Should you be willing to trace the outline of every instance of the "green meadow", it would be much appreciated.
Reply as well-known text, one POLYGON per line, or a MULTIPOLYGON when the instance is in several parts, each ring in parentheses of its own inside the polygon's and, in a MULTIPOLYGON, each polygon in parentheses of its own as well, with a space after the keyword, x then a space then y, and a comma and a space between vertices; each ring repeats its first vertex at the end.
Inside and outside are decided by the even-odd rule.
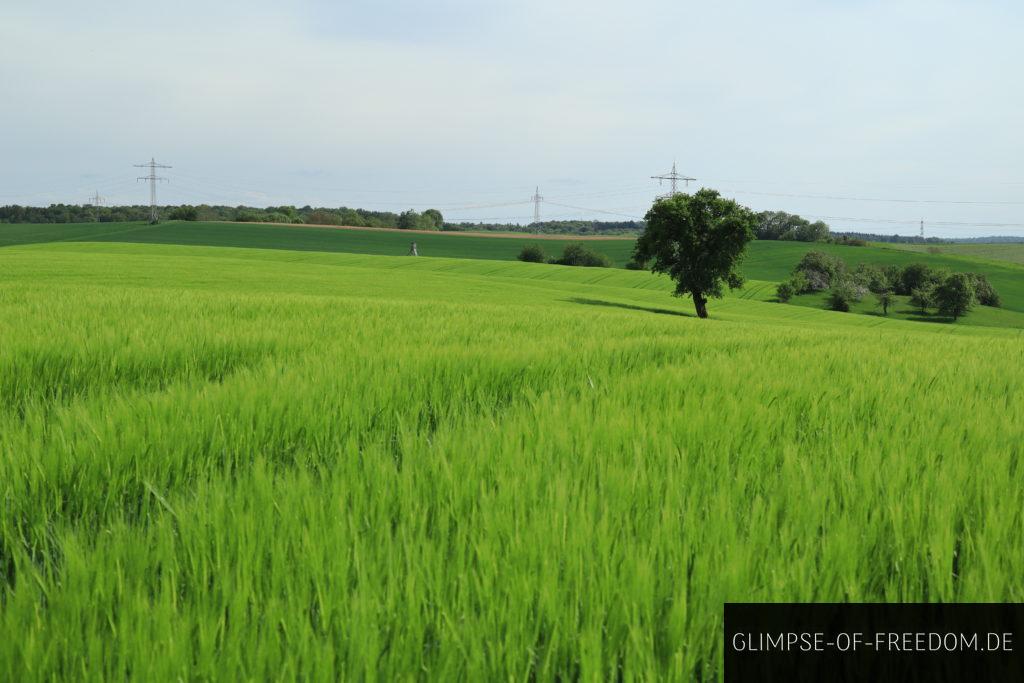
MULTIPOLYGON (((1006 308, 975 311, 954 325, 773 303, 773 289, 811 245, 754 242, 744 264, 748 287, 709 305, 711 320, 697 320, 690 301, 672 297, 669 280, 642 272, 519 263, 514 256, 530 240, 227 224, 0 226, 0 680, 719 680, 723 602, 730 601, 1024 601, 1024 269, 1012 263, 877 247, 826 247, 852 264, 921 262, 988 274, 1006 308), (413 238, 425 258, 403 256, 413 238)), ((630 240, 589 242, 620 265, 629 259, 630 240)))

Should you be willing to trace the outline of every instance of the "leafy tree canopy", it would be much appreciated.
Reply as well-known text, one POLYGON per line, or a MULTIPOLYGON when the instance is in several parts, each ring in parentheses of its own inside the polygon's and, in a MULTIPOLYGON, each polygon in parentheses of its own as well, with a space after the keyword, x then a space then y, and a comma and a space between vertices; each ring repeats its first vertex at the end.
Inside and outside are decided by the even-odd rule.
POLYGON ((734 288, 742 286, 742 278, 736 268, 749 241, 753 239, 756 219, 753 213, 733 200, 721 197, 718 192, 704 188, 693 194, 679 194, 656 201, 646 216, 646 228, 637 241, 634 257, 637 262, 650 263, 652 272, 668 274, 676 283, 675 295, 691 294, 699 318, 708 317, 706 305, 708 297, 721 297, 725 285, 734 288))
POLYGON ((764 211, 756 214, 757 222, 755 230, 756 238, 763 240, 787 240, 809 242, 828 241, 830 234, 828 225, 821 221, 812 222, 795 214, 791 214, 781 211, 764 211))
POLYGON ((945 281, 935 288, 933 296, 937 307, 940 314, 951 317, 955 320, 970 311, 976 301, 973 280, 969 274, 959 273, 953 273, 947 277, 945 281))

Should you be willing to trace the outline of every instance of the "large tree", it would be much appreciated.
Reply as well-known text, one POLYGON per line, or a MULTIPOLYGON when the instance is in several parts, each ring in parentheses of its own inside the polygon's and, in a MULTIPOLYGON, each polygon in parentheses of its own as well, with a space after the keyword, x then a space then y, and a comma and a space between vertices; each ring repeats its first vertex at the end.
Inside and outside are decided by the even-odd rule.
POLYGON ((680 194, 657 200, 646 216, 646 229, 637 241, 634 258, 639 263, 649 263, 652 272, 668 274, 676 283, 676 296, 691 295, 699 318, 707 318, 707 298, 722 296, 724 284, 733 289, 742 286, 743 281, 736 268, 748 242, 753 239, 756 218, 750 210, 710 189, 701 189, 692 195, 680 194))

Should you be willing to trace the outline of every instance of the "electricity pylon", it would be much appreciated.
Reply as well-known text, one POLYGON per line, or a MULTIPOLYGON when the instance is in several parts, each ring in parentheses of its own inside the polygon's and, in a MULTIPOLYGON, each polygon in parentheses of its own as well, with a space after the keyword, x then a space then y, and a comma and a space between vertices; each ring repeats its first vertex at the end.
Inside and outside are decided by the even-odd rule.
POLYGON ((150 219, 152 223, 156 223, 158 219, 157 210, 157 204, 156 187, 157 181, 166 181, 168 179, 156 176, 156 169, 161 168, 171 168, 171 166, 159 164, 155 163, 155 159, 151 158, 151 161, 145 164, 133 165, 137 167, 150 169, 149 175, 137 178, 137 180, 148 180, 150 183, 150 202, 151 212, 150 219))
POLYGON ((670 173, 650 177, 659 180, 659 184, 666 180, 670 181, 671 185, 671 191, 668 195, 664 195, 660 198, 672 197, 678 194, 678 182, 683 181, 685 187, 688 187, 688 182, 697 180, 695 179, 678 173, 676 167, 676 163, 674 162, 670 173))

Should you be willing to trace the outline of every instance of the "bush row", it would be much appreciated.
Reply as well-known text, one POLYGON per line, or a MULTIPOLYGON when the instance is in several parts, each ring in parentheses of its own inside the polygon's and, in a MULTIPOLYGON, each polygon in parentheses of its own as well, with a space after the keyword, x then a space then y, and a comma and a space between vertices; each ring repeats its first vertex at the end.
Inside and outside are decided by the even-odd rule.
POLYGON ((939 313, 956 319, 967 312, 976 304, 997 307, 1001 304, 999 295, 984 275, 977 273, 952 273, 920 263, 914 263, 901 267, 896 265, 880 266, 860 264, 852 270, 838 257, 816 251, 809 251, 797 264, 789 280, 778 285, 776 292, 779 301, 786 302, 798 294, 828 291, 828 304, 833 310, 848 311, 851 305, 862 300, 869 292, 874 294, 886 315, 896 295, 909 296, 911 303, 925 313, 931 308, 937 309, 939 313))
POLYGON ((518 257, 520 261, 539 263, 548 263, 560 265, 591 267, 612 267, 612 262, 606 255, 595 252, 582 244, 572 243, 565 246, 560 258, 548 258, 540 245, 532 244, 524 246, 518 257))

